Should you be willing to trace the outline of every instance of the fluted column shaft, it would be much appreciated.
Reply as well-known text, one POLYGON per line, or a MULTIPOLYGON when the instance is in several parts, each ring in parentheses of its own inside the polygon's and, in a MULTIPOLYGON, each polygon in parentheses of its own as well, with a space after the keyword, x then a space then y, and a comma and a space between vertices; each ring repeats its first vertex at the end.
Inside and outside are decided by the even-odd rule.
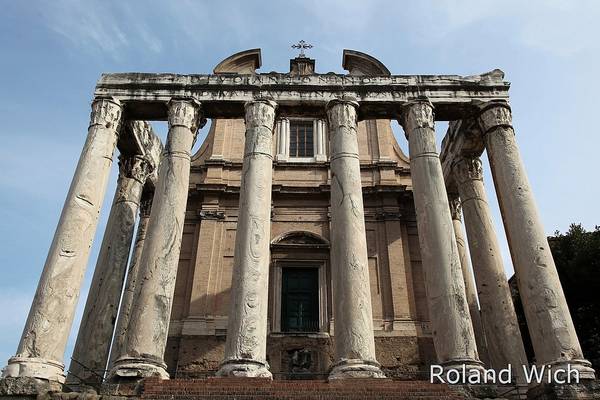
POLYGON ((400 120, 409 141, 410 165, 421 253, 434 345, 440 364, 447 369, 460 369, 464 365, 468 369, 481 367, 477 351, 473 328, 466 299, 465 289, 441 165, 436 148, 433 107, 428 101, 411 102, 405 106, 400 120))
POLYGON ((124 350, 124 343, 126 339, 128 326, 132 310, 131 309, 137 285, 139 285, 141 265, 141 258, 146 236, 154 191, 146 191, 142 196, 140 205, 139 220, 133 252, 127 273, 126 281, 119 308, 119 313, 116 325, 111 349, 110 360, 108 369, 112 369, 116 360, 125 355, 124 350))
POLYGON ((362 377, 384 377, 376 360, 373 327, 366 237, 360 167, 358 152, 357 121, 357 102, 342 100, 332 100, 327 107, 327 113, 331 138, 331 263, 332 274, 335 334, 334 340, 335 352, 335 362, 328 379, 362 377))
POLYGON ((116 318, 128 261, 142 189, 146 178, 150 172, 150 165, 143 157, 137 156, 121 157, 119 161, 120 172, 115 194, 84 310, 67 378, 67 383, 74 386, 81 385, 96 387, 101 384, 107 363, 116 318))
POLYGON ((110 98, 96 98, 92 104, 91 120, 86 141, 75 172, 45 264, 16 355, 10 359, 4 375, 13 377, 20 376, 32 377, 61 382, 65 381, 63 359, 65 348, 72 324, 92 241, 96 230, 99 213, 105 193, 122 117, 122 107, 117 100, 110 98))
POLYGON ((272 138, 276 107, 274 102, 267 100, 259 100, 246 103, 245 110, 246 135, 239 205, 239 212, 235 242, 234 261, 227 334, 224 359, 217 374, 221 376, 256 377, 272 378, 266 356, 268 289, 270 254, 270 228, 272 173, 272 138))
POLYGON ((190 153, 196 137, 201 118, 200 106, 196 101, 185 99, 174 99, 169 102, 168 107, 169 130, 163 156, 159 168, 158 179, 141 260, 141 282, 136 287, 124 348, 126 354, 119 358, 108 376, 115 381, 121 378, 138 378, 156 375, 165 378, 169 377, 163 359, 167 338, 182 237, 189 186, 190 164, 190 153))
POLYGON ((466 242, 464 236, 462 224, 462 214, 460 200, 457 195, 449 195, 449 202, 454 230, 465 287, 465 292, 475 336, 479 358, 485 365, 489 366, 490 362, 488 356, 488 352, 485 333, 481 318, 476 288, 473 279, 473 272, 471 263, 466 250, 466 242))
POLYGON ((589 362, 585 360, 574 327, 543 226, 537 210, 535 201, 515 139, 510 108, 506 103, 494 102, 483 107, 479 119, 479 123, 483 132, 491 169, 509 244, 523 306, 536 357, 536 362, 540 365, 546 364, 558 368, 566 368, 569 363, 571 368, 579 370, 581 378, 594 378, 594 372, 589 362))

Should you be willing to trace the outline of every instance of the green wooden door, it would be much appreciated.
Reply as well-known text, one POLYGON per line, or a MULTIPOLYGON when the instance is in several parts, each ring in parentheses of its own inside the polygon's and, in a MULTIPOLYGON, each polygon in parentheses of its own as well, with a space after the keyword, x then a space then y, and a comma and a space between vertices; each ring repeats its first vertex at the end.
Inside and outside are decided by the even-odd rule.
POLYGON ((315 332, 319 330, 319 313, 318 290, 318 268, 302 268, 290 267, 282 269, 282 331, 287 332, 315 332))

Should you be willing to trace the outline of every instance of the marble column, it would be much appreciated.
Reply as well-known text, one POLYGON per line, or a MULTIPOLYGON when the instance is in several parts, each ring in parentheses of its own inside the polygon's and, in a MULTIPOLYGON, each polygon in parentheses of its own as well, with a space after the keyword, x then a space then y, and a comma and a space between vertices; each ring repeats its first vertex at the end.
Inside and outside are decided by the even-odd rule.
POLYGON ((99 213, 105 193, 122 117, 122 107, 118 100, 111 98, 96 98, 92 104, 91 118, 86 141, 75 172, 49 252, 16 354, 9 361, 4 373, 5 377, 32 377, 61 383, 65 381, 63 360, 65 348, 72 324, 92 241, 96 230, 99 213))
POLYGON ((578 370, 581 379, 593 379, 595 375, 590 363, 584 358, 570 314, 535 201, 515 139, 510 108, 505 102, 492 102, 482 106, 479 122, 484 137, 489 160, 511 253, 523 306, 538 365, 551 365, 553 369, 570 367, 578 370))
POLYGON ((139 221, 132 255, 127 274, 124 290, 122 296, 112 344, 108 369, 112 369, 117 359, 125 355, 124 350, 124 343, 126 339, 127 330, 132 310, 131 310, 135 292, 141 278, 139 274, 142 269, 140 263, 148 226, 154 190, 143 192, 139 209, 139 221))
POLYGON ((482 318, 488 344, 488 351, 492 368, 498 370, 506 368, 509 363, 514 367, 513 371, 520 380, 524 382, 523 369, 519 366, 528 364, 508 283, 505 273, 499 244, 495 232, 487 197, 483 183, 483 175, 481 161, 476 157, 464 157, 453 164, 452 169, 462 203, 466 229, 469 242, 469 247, 473 262, 481 309, 482 318))
POLYGON ((158 376, 165 379, 169 378, 163 358, 166 344, 179 258, 189 186, 191 149, 195 141, 201 118, 200 104, 190 99, 173 99, 168 104, 168 116, 169 130, 163 156, 159 168, 158 179, 145 241, 140 262, 139 282, 136 286, 124 348, 124 355, 117 359, 113 368, 109 373, 109 379, 116 381, 129 378, 137 379, 150 376, 158 376))
POLYGON ((428 100, 409 102, 404 106, 400 120, 409 142, 410 165, 420 247, 434 344, 439 363, 446 369, 481 369, 471 320, 465 293, 465 288, 440 160, 437 152, 433 108, 428 100))
POLYGON ((256 100, 245 104, 245 118, 246 128, 244 157, 239 204, 239 212, 235 242, 233 273, 230 300, 227 335, 224 358, 217 376, 224 376, 272 378, 266 358, 268 287, 270 256, 270 233, 272 170, 272 138, 276 107, 274 102, 267 100, 256 100))
POLYGON ((482 323, 476 288, 473 279, 473 272, 470 260, 466 250, 466 242, 464 236, 462 224, 462 213, 460 200, 457 194, 449 194, 449 202, 454 230, 465 287, 465 292, 475 336, 479 357, 482 362, 489 367, 490 363, 488 353, 485 332, 482 323))
POLYGON ((128 261, 142 189, 151 167, 147 160, 140 156, 120 156, 119 161, 119 177, 115 194, 84 310, 66 382, 71 386, 85 386, 98 387, 102 382, 109 354, 112 337, 128 261))
POLYGON ((331 100, 326 107, 331 137, 331 266, 333 288, 335 360, 328 379, 359 378, 384 378, 380 365, 376 360, 373 327, 366 237, 360 167, 358 152, 357 121, 357 113, 358 103, 347 100, 331 100))

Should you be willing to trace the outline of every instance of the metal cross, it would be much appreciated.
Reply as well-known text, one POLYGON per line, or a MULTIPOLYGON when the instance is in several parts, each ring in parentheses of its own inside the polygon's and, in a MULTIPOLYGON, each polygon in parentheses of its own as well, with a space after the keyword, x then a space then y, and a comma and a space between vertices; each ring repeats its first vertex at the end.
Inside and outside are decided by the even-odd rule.
POLYGON ((305 42, 304 40, 300 40, 297 44, 294 44, 290 47, 297 49, 301 50, 300 51, 299 57, 302 58, 306 57, 305 56, 304 50, 307 49, 309 49, 313 47, 314 46, 310 44, 305 42))

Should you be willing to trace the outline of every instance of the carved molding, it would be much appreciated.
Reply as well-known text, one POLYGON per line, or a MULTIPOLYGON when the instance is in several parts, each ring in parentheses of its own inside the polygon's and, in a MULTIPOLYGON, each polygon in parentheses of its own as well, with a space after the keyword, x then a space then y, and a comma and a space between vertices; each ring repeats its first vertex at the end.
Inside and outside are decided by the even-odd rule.
POLYGON ((96 97, 92 104, 92 109, 90 117, 90 126, 99 125, 109 128, 115 129, 119 133, 119 127, 122 115, 122 106, 119 100, 111 97, 96 97))
POLYGON ((224 212, 223 211, 215 210, 200 210, 198 213, 199 218, 202 220, 224 220, 226 217, 224 212))
POLYGON ((275 119, 275 112, 277 108, 277 103, 268 99, 258 99, 244 103, 245 115, 246 133, 250 128, 259 127, 266 127, 272 130, 275 119))
POLYGON ((509 105, 505 103, 496 102, 486 106, 482 110, 478 120, 481 128, 484 134, 498 127, 512 127, 512 118, 511 109, 509 105))
POLYGON ((168 121, 170 127, 177 126, 182 126, 191 130, 195 137, 197 135, 197 131, 201 126, 203 118, 202 119, 201 107, 200 103, 192 99, 171 99, 168 104, 168 121))
POLYGON ((140 217, 149 217, 151 213, 151 211, 153 200, 153 192, 148 192, 143 194, 141 199, 139 208, 140 212, 140 217))
POLYGON ((459 197, 455 195, 451 195, 450 197, 449 195, 449 205, 451 213, 452 219, 455 220, 462 220, 462 209, 461 202, 459 197))
POLYGON ((143 184, 144 184, 147 178, 154 170, 154 169, 150 162, 145 158, 141 156, 136 155, 132 156, 119 156, 119 172, 120 176, 129 178, 134 179, 143 184))
POLYGON ((419 101, 410 102, 403 106, 400 117, 399 122, 403 127, 406 136, 408 139, 409 134, 416 129, 423 128, 427 128, 434 129, 434 111, 433 106, 429 100, 417 100, 419 101))
POLYGON ((452 167, 455 178, 458 183, 462 183, 471 180, 483 180, 483 169, 481 159, 478 157, 463 157, 454 162, 453 167, 452 167))

